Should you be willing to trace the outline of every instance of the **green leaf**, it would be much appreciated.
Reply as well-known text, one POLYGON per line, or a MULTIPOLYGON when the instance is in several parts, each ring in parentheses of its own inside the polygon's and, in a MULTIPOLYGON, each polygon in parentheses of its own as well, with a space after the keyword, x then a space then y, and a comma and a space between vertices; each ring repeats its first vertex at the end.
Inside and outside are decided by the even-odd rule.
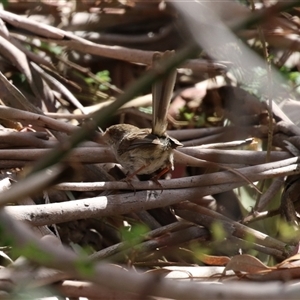
POLYGON ((144 236, 149 230, 150 229, 146 226, 142 224, 137 224, 139 225, 132 226, 126 227, 128 228, 123 228, 123 230, 121 232, 123 240, 124 241, 130 243, 131 245, 135 245, 139 243, 144 239, 144 236))
POLYGON ((214 222, 211 226, 210 230, 212 234, 214 240, 217 241, 223 241, 226 236, 226 233, 224 229, 223 228, 222 223, 216 222, 214 222))
POLYGON ((0 0, 0 3, 4 5, 3 6, 4 8, 8 6, 8 0, 0 0))
POLYGON ((95 263, 89 260, 83 259, 79 259, 75 262, 75 266, 77 270, 82 276, 86 277, 86 276, 90 278, 94 276, 95 272, 94 265, 95 267, 95 263))
POLYGON ((111 82, 110 74, 108 70, 102 70, 104 71, 100 71, 96 73, 96 77, 99 78, 100 81, 105 82, 111 82))

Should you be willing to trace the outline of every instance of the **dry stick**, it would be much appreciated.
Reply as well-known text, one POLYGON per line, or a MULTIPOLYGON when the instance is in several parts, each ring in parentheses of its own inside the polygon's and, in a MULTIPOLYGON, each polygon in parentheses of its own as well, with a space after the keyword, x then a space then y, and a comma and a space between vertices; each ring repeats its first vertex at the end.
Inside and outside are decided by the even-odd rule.
POLYGON ((79 65, 69 60, 62 56, 58 56, 57 54, 56 58, 71 68, 73 68, 78 71, 84 74, 86 74, 86 76, 91 78, 95 80, 94 81, 105 86, 110 89, 113 90, 118 93, 123 93, 123 91, 122 90, 106 81, 104 81, 102 80, 93 73, 91 72, 89 68, 86 68, 79 65))
MULTIPOLYGON (((235 163, 241 164, 252 165, 261 164, 265 163, 266 151, 238 150, 231 150, 209 149, 204 149, 198 146, 193 147, 182 147, 177 150, 191 156, 202 159, 219 163, 237 164, 235 163)), ((271 161, 284 160, 293 157, 290 153, 283 151, 271 151, 271 161)))
POLYGON ((262 245, 267 247, 274 248, 282 252, 283 257, 287 254, 288 250, 292 252, 293 248, 287 249, 287 244, 286 244, 267 235, 232 220, 216 212, 201 206, 191 203, 186 202, 184 203, 180 203, 175 205, 175 210, 187 210, 193 212, 199 220, 198 224, 203 225, 200 220, 202 215, 211 217, 212 221, 225 223, 223 224, 232 228, 233 235, 240 238, 246 238, 249 236, 254 237, 257 242, 262 245))
POLYGON ((7 59, 12 63, 12 65, 16 66, 20 72, 24 74, 30 85, 32 85, 32 76, 30 68, 26 55, 9 41, 1 36, 0 37, 0 51, 1 55, 5 57, 7 59))
MULTIPOLYGON (((71 47, 73 50, 77 50, 86 53, 132 62, 148 65, 152 64, 153 51, 146 51, 117 46, 109 46, 96 44, 69 32, 44 24, 17 15, 6 11, 0 11, 0 18, 11 24, 17 28, 21 28, 32 32, 36 35, 37 34, 41 37, 45 37, 47 39, 39 38, 48 42, 54 42, 59 45, 71 47)), ((223 71, 227 70, 227 66, 221 63, 203 61, 194 59, 186 62, 181 66, 187 68, 204 72, 223 71)))
POLYGON ((61 113, 45 112, 44 114, 49 117, 56 119, 61 119, 59 118, 71 120, 73 119, 78 120, 84 120, 89 118, 89 116, 87 115, 76 114, 68 113, 61 113))
MULTIPOLYGON (((66 46, 75 50, 85 53, 126 61, 133 63, 137 63, 141 64, 150 65, 152 64, 152 58, 155 51, 148 51, 126 48, 127 47, 99 45, 73 35, 68 33, 68 37, 72 40, 59 40, 39 38, 46 42, 52 42, 62 46, 66 46)), ((203 60, 195 59, 191 59, 193 60, 188 60, 180 65, 180 68, 186 68, 201 72, 207 73, 212 72, 222 72, 227 70, 227 65, 217 62, 208 62, 203 60)))
MULTIPOLYGON (((11 42, 9 36, 2 35, 6 38, 0 37, 0 53, 9 60, 12 64, 18 68, 20 72, 24 74, 35 96, 39 98, 43 98, 43 91, 39 90, 36 86, 33 75, 31 71, 29 63, 26 55, 18 48, 11 42)), ((31 108, 27 110, 36 112, 38 110, 26 99, 24 99, 23 103, 19 103, 26 108, 31 108)), ((18 107, 20 106, 15 106, 18 107)))
POLYGON ((269 218, 276 216, 280 214, 281 214, 281 212, 280 207, 279 209, 269 210, 268 211, 256 212, 254 214, 250 214, 250 215, 245 217, 242 221, 243 224, 246 224, 255 222, 269 218))
MULTIPOLYGON (((53 259, 49 260, 41 259, 41 255, 31 256, 30 259, 41 264, 64 271, 77 278, 90 279, 102 285, 106 286, 108 285, 104 282, 108 280, 95 279, 93 280, 94 275, 101 277, 104 273, 108 276, 114 276, 114 278, 120 277, 118 280, 119 284, 121 283, 120 279, 126 274, 127 279, 129 278, 131 288, 128 290, 132 290, 132 284, 137 274, 131 273, 130 275, 123 272, 114 267, 110 267, 105 264, 90 264, 90 260, 86 257, 77 257, 73 252, 62 247, 57 247, 57 245, 48 241, 39 241, 34 234, 28 229, 26 225, 17 222, 11 218, 2 210, 0 213, 1 217, 1 225, 8 229, 9 236, 12 235, 15 239, 16 246, 20 249, 24 247, 28 247, 28 244, 32 245, 34 249, 40 253, 43 253, 53 259), (89 275, 85 272, 82 272, 82 268, 89 268, 93 275, 89 275)), ((142 280, 137 280, 142 284, 148 282, 148 285, 151 281, 152 278, 146 277, 142 280)), ((138 292, 139 288, 137 289, 133 288, 133 291, 138 292)), ((118 286, 121 288, 122 284, 118 286)), ((110 283, 108 286, 111 288, 110 283)), ((26 251, 22 251, 27 253, 26 251)))
MULTIPOLYGON (((164 190, 169 189, 177 189, 206 186, 214 185, 237 182, 243 183, 240 177, 227 172, 217 172, 215 173, 193 176, 178 179, 164 180, 159 180, 164 190)), ((275 167, 268 170, 268 163, 263 170, 259 169, 264 166, 259 166, 249 167, 239 170, 247 175, 247 177, 254 181, 257 181, 263 179, 299 174, 299 164, 293 164, 276 168, 275 167)), ((106 190, 132 190, 132 187, 125 182, 94 182, 76 183, 62 183, 54 187, 55 189, 62 190, 83 191, 106 190)), ((133 181, 132 184, 136 190, 157 190, 157 186, 151 181, 133 181)))
MULTIPOLYGON (((244 218, 242 222, 246 223, 259 220, 262 216, 269 217, 273 216, 274 214, 273 212, 267 215, 263 212, 262 211, 272 200, 280 190, 281 189, 284 182, 284 177, 280 177, 282 178, 277 178, 273 180, 267 191, 263 194, 261 198, 258 206, 257 209, 244 218)), ((276 214, 280 213, 278 209, 276 214)))
POLYGON ((1 99, 4 104, 8 106, 10 106, 21 109, 25 109, 31 112, 33 112, 38 114, 42 114, 42 112, 39 108, 35 106, 30 102, 27 99, 12 83, 8 81, 6 77, 0 72, 0 83, 1 99))
POLYGON ((262 300, 268 297, 275 300, 284 299, 298 299, 300 291, 299 287, 282 286, 282 284, 274 283, 263 284, 238 282, 239 284, 229 282, 224 285, 215 285, 212 290, 211 285, 204 284, 197 282, 183 282, 163 279, 157 280, 157 277, 150 274, 144 274, 134 271, 125 271, 122 269, 106 263, 95 263, 84 257, 78 257, 74 252, 62 247, 58 247, 52 243, 45 241, 40 241, 28 228, 26 224, 20 223, 13 219, 6 213, 2 210, 0 213, 1 224, 8 236, 14 236, 16 245, 21 252, 24 247, 27 249, 29 244, 40 253, 45 255, 29 255, 29 251, 23 251, 24 255, 28 255, 31 260, 39 264, 60 270, 69 274, 76 278, 83 280, 89 280, 100 285, 116 291, 129 292, 139 294, 146 287, 152 287, 149 294, 158 297, 172 298, 181 300, 190 299, 197 299, 201 300, 212 299, 219 299, 221 294, 222 299, 234 299, 249 300, 254 298, 258 300, 262 300), (51 260, 44 259, 51 256, 51 260), (84 272, 81 270, 88 270, 91 272, 84 272))
MULTIPOLYGON (((233 174, 226 172, 222 172, 222 176, 219 174, 211 174, 199 176, 197 181, 192 183, 199 187, 193 188, 189 188, 170 190, 164 190, 163 193, 156 191, 138 191, 134 193, 96 197, 66 202, 41 205, 30 207, 15 206, 9 207, 4 208, 11 213, 17 218, 21 220, 26 221, 36 226, 45 225, 76 220, 84 218, 89 218, 125 214, 133 212, 172 205, 181 202, 183 198, 192 201, 196 201, 200 198, 206 195, 210 195, 233 189, 243 185, 240 178, 233 174), (215 183, 221 179, 226 182, 229 176, 235 177, 235 180, 240 180, 240 182, 232 182, 232 178, 229 183, 217 184, 215 183), (203 180, 207 181, 208 186, 200 186, 203 180), (211 185, 212 181, 216 184, 211 185)), ((282 176, 283 172, 276 175, 276 170, 269 169, 267 166, 258 166, 256 171, 262 173, 253 175, 260 179, 266 175, 273 177, 278 175, 282 176)), ((285 171, 296 174, 300 172, 299 165, 295 165, 284 167, 285 171)), ((157 190, 157 186, 151 181, 152 186, 157 190)), ((189 177, 184 180, 192 181, 189 177)), ((289 161, 294 160, 297 158, 289 159, 289 161)), ((269 166, 275 163, 268 163, 269 166)), ((147 184, 145 181, 143 184, 147 184)))
POLYGON ((8 169, 17 168, 21 168, 26 166, 27 163, 28 165, 28 161, 20 160, 0 160, 0 169, 8 169))
POLYGON ((10 39, 9 37, 10 42, 24 53, 29 59, 31 61, 37 64, 38 65, 42 65, 52 70, 55 70, 55 67, 51 61, 49 61, 45 58, 27 49, 18 39, 13 37, 10 34, 10 39))
POLYGON ((84 114, 86 113, 84 107, 72 93, 62 84, 56 79, 47 73, 40 67, 36 64, 32 62, 31 64, 33 67, 49 85, 50 86, 54 87, 57 91, 61 92, 68 100, 70 102, 84 114))
MULTIPOLYGON (((208 150, 204 149, 200 152, 196 148, 194 152, 192 148, 187 149, 181 148, 180 151, 188 154, 188 156, 199 156, 204 159, 204 163, 202 159, 190 161, 189 159, 186 159, 179 156, 175 158, 175 162, 179 164, 200 167, 207 167, 206 161, 220 163, 224 165, 226 160, 229 166, 239 164, 240 167, 248 167, 248 165, 254 165, 263 164, 263 160, 265 156, 264 152, 247 151, 233 150, 208 150), (247 165, 244 164, 248 157, 247 165)), ((101 146, 99 144, 89 141, 91 142, 85 142, 75 149, 70 154, 65 160, 68 161, 79 161, 82 163, 94 163, 109 162, 116 163, 116 160, 109 147, 101 146)), ((0 149, 0 160, 6 159, 11 160, 23 160, 34 161, 43 156, 48 154, 50 150, 58 144, 54 141, 42 141, 39 143, 37 139, 37 148, 30 149, 26 149, 26 151, 20 151, 16 149, 0 149)), ((272 161, 275 162, 285 161, 291 156, 287 153, 283 152, 281 153, 274 151, 272 154, 272 161)), ((3 137, 3 144, 9 144, 11 139, 8 136, 8 142, 5 142, 7 138, 3 137)), ((30 146, 30 143, 26 144, 26 138, 25 138, 23 146, 30 146)), ((24 140, 21 135, 26 133, 18 133, 20 136, 20 140, 24 140)), ((276 165, 269 165, 276 168, 276 165)), ((19 135, 15 135, 17 139, 19 135)), ((296 163, 296 159, 292 162, 296 163)))
POLYGON ((289 136, 300 136, 300 128, 296 125, 290 122, 286 121, 281 121, 276 124, 276 130, 279 132, 281 132, 289 136))
MULTIPOLYGON (((19 109, 12 108, 10 107, 0 106, 0 119, 9 120, 13 120, 19 122, 25 122, 30 123, 37 126, 60 132, 63 132, 67 134, 71 134, 80 129, 80 128, 71 124, 60 121, 47 116, 41 115, 31 112, 24 111, 19 109)), ((98 132, 93 132, 95 140, 102 142, 102 135, 98 132)))
POLYGON ((5 131, 1 131, 0 134, 0 147, 3 148, 9 148, 16 147, 20 148, 23 147, 44 148, 48 148, 51 144, 48 140, 47 134, 43 132, 19 132, 5 131))
MULTIPOLYGON (((43 114, 41 110, 30 102, 27 99, 13 84, 9 82, 5 76, 0 72, 0 85, 1 99, 2 101, 5 105, 14 107, 27 110, 31 112, 32 113, 37 113, 37 116, 42 116, 43 114)), ((52 131, 53 134, 57 139, 62 140, 66 137, 65 136, 64 134, 58 131, 52 131)), ((12 115, 11 119, 14 120, 14 118, 12 115)), ((2 111, 5 108, 2 107, 2 111)), ((7 110, 9 110, 10 109, 6 108, 7 110)))
POLYGON ((117 299, 122 299, 139 300, 141 299, 140 295, 136 295, 131 293, 127 293, 123 291, 117 291, 112 289, 108 289, 98 284, 92 283, 87 281, 69 280, 56 280, 53 285, 56 291, 58 291, 64 297, 68 297, 68 299, 104 299, 108 300, 117 299))
MULTIPOLYGON (((190 188, 175 190, 164 190, 162 194, 161 191, 139 191, 135 193, 131 193, 116 195, 102 196, 58 203, 45 204, 36 206, 6 206, 4 209, 20 220, 29 222, 32 225, 38 226, 71 221, 80 219, 107 216, 112 216, 124 214, 172 205, 180 202, 184 199, 195 201, 203 196, 233 189, 241 186, 241 183, 232 183, 230 184, 217 185, 208 187, 190 188)), ((1 199, 0 204, 6 202, 6 199, 1 199)))
POLYGON ((263 193, 253 184, 254 183, 247 178, 247 177, 242 174, 237 170, 229 167, 222 164, 205 161, 203 161, 187 155, 183 153, 176 150, 174 150, 174 152, 176 156, 179 161, 182 160, 186 162, 188 162, 189 165, 194 163, 198 163, 198 165, 200 160, 202 164, 203 162, 203 166, 212 167, 216 167, 224 169, 229 171, 239 176, 247 182, 260 194, 263 193))
MULTIPOLYGON (((275 216, 279 214, 281 214, 281 209, 279 206, 279 208, 271 210, 259 212, 254 213, 256 214, 250 215, 243 220, 244 223, 260 221, 260 220, 268 218, 275 216)), ((294 207, 296 211, 298 210, 300 205, 296 202, 294 207)))
MULTIPOLYGON (((40 171, 35 174, 30 178, 26 178, 22 180, 22 184, 15 183, 11 189, 1 192, 6 197, 0 199, 0 206, 3 206, 9 203, 12 203, 25 198, 32 195, 36 195, 38 193, 44 191, 48 187, 58 182, 62 174, 66 169, 62 164, 57 164, 46 170, 40 171)), ((32 206, 27 206, 30 207, 32 206)))
MULTIPOLYGON (((152 99, 152 95, 150 94, 146 94, 146 95, 138 97, 134 97, 133 100, 130 100, 118 108, 119 109, 118 114, 122 114, 127 109, 133 110, 134 113, 138 113, 132 108, 137 107, 144 107, 151 106, 152 99)), ((101 109, 111 104, 115 101, 115 97, 110 97, 111 100, 107 100, 97 104, 85 107, 85 110, 90 114, 89 117, 91 117, 91 113, 92 114, 101 109)), ((142 112, 139 112, 145 116, 147 116, 147 114, 142 112)), ((151 115, 149 115, 149 119, 151 119, 151 115)), ((115 111, 114 114, 116 113, 115 111)))
POLYGON ((0 35, 6 39, 11 43, 17 48, 23 52, 26 56, 30 58, 30 59, 38 64, 44 65, 50 68, 53 68, 53 65, 48 61, 44 58, 30 51, 24 46, 18 40, 14 38, 8 30, 1 18, 0 20, 0 35))
MULTIPOLYGON (((222 248, 222 252, 225 253, 227 246, 231 254, 233 249, 237 254, 239 251, 239 249, 254 249, 261 252, 266 254, 271 255, 281 260, 286 259, 286 254, 283 254, 282 250, 275 249, 272 244, 268 246, 262 244, 256 239, 253 241, 255 234, 250 234, 250 239, 248 231, 244 233, 244 237, 237 235, 236 229, 234 224, 229 221, 221 220, 209 215, 204 214, 200 214, 197 211, 191 210, 187 207, 187 209, 180 208, 176 208, 176 204, 174 208, 176 215, 185 220, 188 220, 195 223, 203 226, 206 228, 211 229, 213 224, 221 224, 225 234, 223 240, 216 240, 209 243, 209 248, 222 248), (246 241, 248 237, 250 241, 246 241)), ((181 204, 184 205, 184 203, 181 204)))
POLYGON ((209 128, 197 128, 187 129, 173 130, 169 130, 168 133, 171 136, 181 141, 188 140, 193 140, 197 138, 202 137, 210 136, 214 134, 222 133, 225 130, 227 130, 223 127, 213 127, 209 128))
POLYGON ((230 141, 226 142, 213 143, 205 145, 198 146, 198 149, 225 149, 241 147, 244 146, 253 144, 254 138, 246 138, 248 139, 230 141))
MULTIPOLYGON (((107 148, 101 147, 78 147, 70 152, 70 154, 63 160, 65 161, 74 162, 79 161, 82 163, 89 163, 87 164, 96 163, 104 163, 108 161, 108 158, 113 158, 111 151, 107 148)), ((24 150, 16 149, 5 150, 0 149, 0 160, 25 160, 28 162, 32 162, 47 156, 53 149, 28 149, 24 150)), ((115 159, 111 159, 110 161, 115 161, 115 159)))
MULTIPOLYGON (((288 174, 297 174, 297 162, 298 158, 291 158, 276 162, 239 169, 239 173, 255 181, 261 178, 270 178, 270 176, 284 176, 288 174), (283 168, 288 166, 288 170, 283 168)), ((114 159, 108 147, 92 147, 88 148, 80 147, 73 150, 71 154, 66 159, 66 161, 79 161, 83 163, 90 163, 114 161, 114 159)), ((178 179, 174 179, 170 181, 161 181, 164 188, 181 188, 189 186, 203 185, 205 181, 207 185, 212 182, 216 183, 223 183, 219 180, 224 180, 239 181, 233 174, 231 175, 225 172, 220 172, 210 175, 215 177, 211 182, 207 182, 204 178, 210 174, 200 176, 202 182, 198 183, 197 176, 178 179)), ((25 160, 30 161, 38 159, 40 157, 45 156, 49 153, 50 149, 26 149, 26 151, 14 150, 0 150, 0 160, 25 160)), ((79 191, 86 186, 86 190, 93 189, 126 189, 130 188, 125 183, 119 182, 107 182, 105 183, 95 183, 76 185, 78 184, 70 184, 69 187, 79 191)), ((208 162, 200 160, 193 159, 191 164, 190 158, 187 155, 187 160, 179 159, 181 163, 199 167, 203 166, 207 166, 208 162)), ((156 187, 147 182, 133 182, 136 189, 156 189, 156 187)), ((276 157, 278 153, 274 153, 274 159, 280 159, 284 157, 280 155, 276 157)), ((234 151, 223 151, 225 152, 229 152, 234 156, 234 151)), ((214 151, 209 150, 209 153, 214 153, 214 151)), ((69 188, 66 184, 64 189, 69 188)), ((238 155, 236 155, 236 160, 238 159, 238 155)), ((260 158, 263 158, 263 154, 260 158)), ((243 152, 237 151, 239 153, 243 152)))
MULTIPOLYGON (((223 171, 214 173, 169 180, 159 180, 164 189, 177 189, 193 187, 207 186, 221 184, 237 182, 242 182, 240 177, 230 172, 223 171)), ((239 169, 239 172, 255 181, 268 178, 280 177, 298 174, 300 170, 299 166, 297 162, 298 158, 291 158, 283 161, 264 164, 239 169)), ((96 190, 133 189, 125 182, 95 182, 89 183, 63 183, 56 186, 56 189, 64 190, 85 191, 96 190)), ((156 190, 157 186, 151 181, 133 181, 132 184, 136 190, 142 190, 146 189, 151 190, 156 190)))
MULTIPOLYGON (((230 140, 233 135, 239 138, 243 139, 248 136, 252 136, 260 138, 265 138, 267 134, 267 127, 263 125, 256 127, 252 126, 242 127, 234 127, 236 126, 228 127, 223 127, 222 130, 217 130, 213 134, 213 132, 209 135, 203 135, 205 136, 199 138, 200 134, 196 137, 189 141, 183 141, 184 146, 195 146, 214 143, 218 141, 226 139, 230 140)), ((175 131, 174 136, 176 139, 176 133, 175 131)))
MULTIPOLYGON (((32 226, 31 228, 34 233, 38 236, 42 238, 42 237, 47 236, 52 236, 56 235, 52 232, 48 226, 32 226)), ((18 205, 36 205, 36 203, 30 198, 24 198, 18 202, 18 205)), ((55 231, 57 235, 58 235, 57 232, 55 231)), ((56 230, 56 228, 54 229, 56 230)))
POLYGON ((35 125, 49 129, 53 129, 53 130, 65 132, 65 133, 70 134, 79 129, 79 128, 73 125, 60 121, 58 121, 52 118, 34 113, 21 110, 13 108, 0 106, 0 118, 2 119, 9 120, 13 120, 21 122, 23 121, 30 122, 35 125))
POLYGON ((143 244, 145 241, 154 239, 160 236, 162 236, 166 234, 170 234, 170 232, 179 231, 180 231, 189 227, 195 227, 194 224, 186 221, 178 221, 180 222, 173 223, 163 226, 159 228, 146 233, 142 236, 143 241, 141 241, 141 237, 136 238, 136 242, 133 241, 133 240, 121 242, 96 252, 91 255, 90 256, 91 259, 95 260, 104 259, 125 250, 130 248, 134 245, 136 246, 140 244, 143 244))
MULTIPOLYGON (((236 249, 236 253, 240 252, 241 249, 245 249, 247 251, 251 249, 253 249, 260 252, 274 257, 282 261, 287 257, 283 256, 281 251, 278 250, 270 247, 264 246, 255 242, 247 241, 247 238, 245 239, 238 238, 234 236, 230 236, 225 242, 224 240, 225 248, 229 244, 230 244, 236 249)), ((218 244, 218 241, 215 242, 218 244)), ((222 247, 222 243, 220 246, 222 247)), ((232 252, 229 253, 232 254, 232 252)))
MULTIPOLYGON (((15 286, 18 286, 26 281, 26 288, 30 290, 36 288, 47 285, 48 286, 53 283, 61 281, 61 280, 73 278, 69 275, 60 271, 50 268, 41 267, 33 266, 31 262, 23 256, 19 256, 10 266, 10 267, 3 270, 4 272, 1 277, 5 275, 6 270, 8 276, 4 278, 13 282, 15 286), (29 280, 28 275, 30 278, 29 280)), ((46 235, 42 232, 43 236, 41 237, 41 241, 45 241, 52 244, 63 248, 61 241, 53 234, 47 226, 46 228, 46 235)), ((35 232, 38 228, 30 228, 35 232)), ((38 234, 37 237, 38 237, 42 234, 38 234)))
MULTIPOLYGON (((120 259, 124 260, 124 255, 130 255, 130 253, 134 252, 135 261, 133 263, 134 265, 136 261, 143 261, 144 256, 149 256, 151 253, 157 257, 166 257, 167 260, 168 255, 172 255, 169 248, 164 254, 165 247, 170 247, 170 246, 179 248, 178 246, 196 239, 203 239, 208 238, 209 234, 208 230, 204 228, 200 228, 199 226, 195 226, 187 228, 174 232, 170 232, 167 234, 154 239, 149 239, 142 242, 143 243, 128 245, 127 242, 124 248, 117 248, 118 251, 105 251, 105 249, 98 254, 99 259, 109 259, 113 261, 119 261, 120 259)), ((152 262, 152 266, 156 265, 156 261, 152 262)), ((110 250, 114 250, 113 246, 110 250)))

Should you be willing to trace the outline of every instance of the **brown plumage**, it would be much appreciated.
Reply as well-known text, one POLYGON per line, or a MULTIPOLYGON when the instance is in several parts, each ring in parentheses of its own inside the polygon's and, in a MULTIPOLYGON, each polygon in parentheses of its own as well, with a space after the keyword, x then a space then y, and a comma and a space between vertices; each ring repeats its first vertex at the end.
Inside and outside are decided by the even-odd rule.
MULTIPOLYGON (((120 124, 111 126, 104 132, 103 137, 106 143, 110 145, 118 162, 129 172, 129 176, 144 174, 151 174, 159 170, 173 170, 173 149, 183 145, 175 139, 168 136, 166 132, 167 126, 167 115, 171 97, 174 87, 176 76, 176 69, 162 80, 154 84, 152 91, 153 97, 153 113, 152 128, 141 129, 135 126, 128 124, 120 124)), ((158 65, 161 59, 173 55, 173 51, 166 51, 163 55, 155 53, 153 59, 154 66, 158 65)))

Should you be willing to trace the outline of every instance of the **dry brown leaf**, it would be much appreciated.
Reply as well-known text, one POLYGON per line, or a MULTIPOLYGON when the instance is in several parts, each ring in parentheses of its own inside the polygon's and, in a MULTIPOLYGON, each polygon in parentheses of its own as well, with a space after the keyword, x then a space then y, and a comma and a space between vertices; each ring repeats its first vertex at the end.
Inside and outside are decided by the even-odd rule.
POLYGON ((223 266, 230 263, 230 258, 227 256, 217 256, 202 254, 201 257, 201 261, 206 264, 208 265, 215 266, 223 266))
POLYGON ((276 265, 276 267, 281 269, 284 268, 291 268, 300 267, 300 253, 299 253, 295 255, 290 257, 279 264, 276 265))
POLYGON ((233 257, 227 265, 224 271, 225 274, 227 270, 231 270, 235 272, 236 273, 244 272, 250 274, 254 274, 263 271, 271 270, 272 269, 261 262, 261 261, 256 258, 252 256, 247 254, 242 254, 244 255, 237 255, 233 257))

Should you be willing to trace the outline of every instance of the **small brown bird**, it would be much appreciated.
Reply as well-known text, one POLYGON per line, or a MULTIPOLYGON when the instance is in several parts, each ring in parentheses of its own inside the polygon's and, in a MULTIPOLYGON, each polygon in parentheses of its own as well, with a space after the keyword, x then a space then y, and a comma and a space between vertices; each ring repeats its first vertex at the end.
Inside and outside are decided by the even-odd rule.
MULTIPOLYGON (((173 149, 183 145, 175 139, 168 136, 166 132, 167 126, 167 114, 176 79, 176 69, 162 80, 154 84, 152 89, 153 101, 152 129, 148 128, 142 129, 129 124, 120 124, 111 126, 104 132, 103 137, 106 143, 110 145, 118 162, 129 172, 126 178, 130 178, 135 175, 148 174, 152 174, 157 171, 160 171, 156 178, 157 179, 169 170, 174 168, 173 159, 173 149)), ((153 62, 154 66, 158 65, 161 60, 174 54, 174 51, 168 51, 163 54, 155 53, 153 57, 153 62)))

